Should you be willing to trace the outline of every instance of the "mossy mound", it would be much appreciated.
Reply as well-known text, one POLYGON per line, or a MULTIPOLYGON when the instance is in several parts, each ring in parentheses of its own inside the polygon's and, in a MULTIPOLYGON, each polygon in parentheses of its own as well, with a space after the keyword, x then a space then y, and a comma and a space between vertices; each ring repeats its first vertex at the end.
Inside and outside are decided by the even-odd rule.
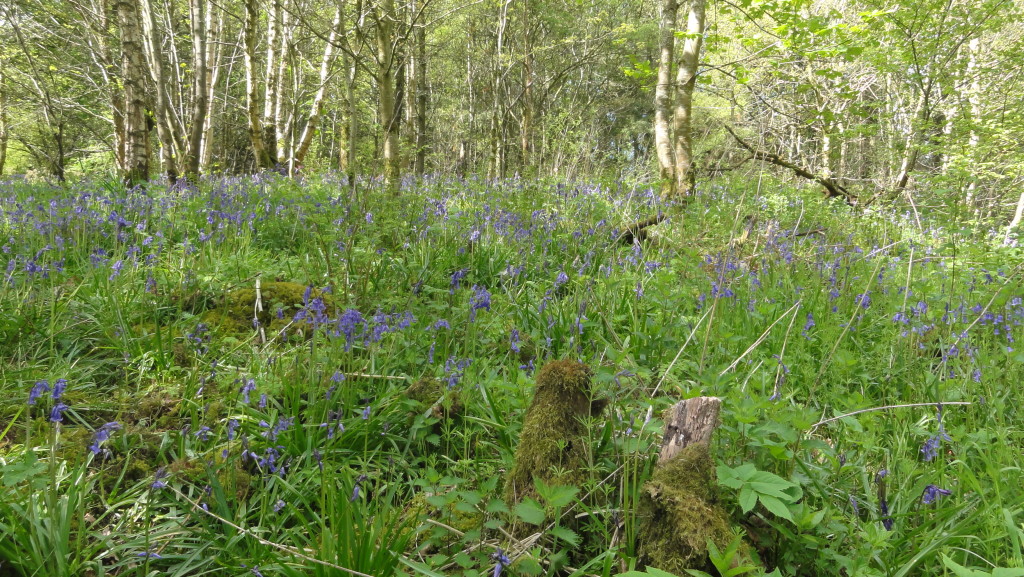
MULTIPOLYGON (((239 288, 226 293, 219 299, 216 307, 202 315, 202 320, 222 332, 237 334, 250 334, 254 331, 253 318, 257 318, 261 326, 265 328, 268 338, 272 338, 292 322, 297 312, 309 301, 318 298, 323 299, 328 310, 333 307, 321 290, 292 282, 264 282, 260 288, 261 311, 255 311, 257 298, 255 287, 239 288)), ((293 325, 291 335, 304 327, 305 323, 301 323, 302 327, 293 325)))
POLYGON ((464 409, 457 390, 449 390, 444 382, 438 379, 430 377, 424 377, 415 382, 406 389, 405 397, 413 402, 411 418, 422 413, 429 408, 433 417, 442 420, 459 418, 462 414, 464 409))
POLYGON ((527 497, 535 497, 535 478, 549 485, 565 485, 580 486, 584 480, 584 466, 587 462, 586 430, 582 420, 592 414, 592 371, 586 366, 571 359, 548 362, 538 373, 533 401, 525 414, 523 429, 517 449, 514 466, 506 479, 505 492, 507 502, 516 503, 527 497))
MULTIPOLYGON (((659 464, 651 478, 644 486, 638 508, 639 525, 638 538, 640 563, 680 575, 687 574, 687 569, 714 570, 709 565, 707 543, 710 539, 721 550, 726 548, 734 538, 725 510, 718 504, 714 463, 705 444, 697 443, 687 447, 678 455, 667 462, 659 464)), ((747 557, 741 550, 741 557, 747 557)))

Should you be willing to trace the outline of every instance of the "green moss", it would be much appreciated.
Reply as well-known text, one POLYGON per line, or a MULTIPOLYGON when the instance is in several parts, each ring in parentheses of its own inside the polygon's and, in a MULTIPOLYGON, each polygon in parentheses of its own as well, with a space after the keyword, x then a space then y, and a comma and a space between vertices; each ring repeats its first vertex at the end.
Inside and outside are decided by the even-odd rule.
MULTIPOLYGON (((291 282, 266 282, 261 284, 260 292, 262 311, 256 311, 256 288, 241 288, 230 291, 220 298, 216 307, 202 315, 202 320, 222 333, 249 334, 253 331, 253 317, 255 313, 261 325, 267 329, 267 337, 272 338, 292 320, 296 312, 302 308, 307 285, 291 282), (282 319, 277 318, 278 311, 282 311, 282 319)), ((322 298, 329 300, 320 290, 313 288, 309 298, 322 298)), ((330 309, 331 303, 325 303, 330 309)), ((297 330, 303 328, 292 326, 297 330)))
POLYGON ((718 502, 714 464, 706 445, 698 443, 688 447, 667 463, 660 464, 644 487, 638 508, 638 552, 641 563, 677 574, 687 574, 686 569, 708 569, 707 541, 711 540, 720 549, 724 549, 735 538, 728 522, 728 515, 718 502))
POLYGON ((432 416, 440 420, 459 418, 464 411, 457 391, 448 389, 445 382, 431 377, 424 377, 415 382, 406 389, 404 396, 412 402, 412 417, 423 412, 430 407, 432 416))
POLYGON ((591 370, 583 364, 568 359, 547 363, 538 374, 534 398, 525 415, 523 429, 516 453, 515 464, 507 478, 505 487, 506 501, 516 503, 527 497, 535 497, 534 479, 542 479, 546 484, 580 486, 585 479, 584 473, 588 451, 585 428, 581 420, 591 415, 591 370))

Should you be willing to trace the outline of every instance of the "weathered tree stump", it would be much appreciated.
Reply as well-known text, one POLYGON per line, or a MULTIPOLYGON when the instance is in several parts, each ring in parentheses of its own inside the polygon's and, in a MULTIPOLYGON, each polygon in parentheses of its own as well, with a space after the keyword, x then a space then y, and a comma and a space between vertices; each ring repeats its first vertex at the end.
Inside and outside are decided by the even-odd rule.
POLYGON ((638 550, 641 563, 680 575, 686 574, 687 569, 711 570, 706 546, 709 540, 722 550, 735 539, 726 511, 719 505, 714 462, 709 453, 710 438, 717 427, 721 401, 712 397, 699 397, 682 401, 665 412, 666 425, 658 462, 652 477, 644 486, 638 507, 638 550))

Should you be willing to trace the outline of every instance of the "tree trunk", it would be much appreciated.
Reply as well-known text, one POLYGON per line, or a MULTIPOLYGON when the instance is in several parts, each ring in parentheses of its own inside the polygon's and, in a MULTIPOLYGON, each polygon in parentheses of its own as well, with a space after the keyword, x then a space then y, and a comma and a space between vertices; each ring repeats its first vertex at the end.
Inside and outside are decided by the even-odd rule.
MULTIPOLYGON (((413 78, 415 89, 409 88, 415 99, 415 143, 414 141, 415 151, 414 171, 416 175, 422 176, 425 172, 425 161, 427 149, 427 117, 428 97, 427 76, 426 31, 425 16, 420 14, 418 23, 414 21, 415 55, 415 65, 413 78)), ((420 7, 421 13, 425 7, 420 7)))
POLYGON ((257 170, 273 168, 273 163, 264 140, 263 124, 260 117, 257 82, 255 76, 257 35, 257 27, 259 19, 259 9, 258 0, 245 0, 245 17, 243 26, 244 56, 244 62, 246 85, 246 109, 248 124, 248 130, 254 154, 257 170))
POLYGON ((319 87, 315 95, 309 115, 291 162, 296 167, 301 166, 309 149, 318 126, 328 85, 329 76, 334 62, 334 47, 341 32, 342 24, 342 14, 340 6, 335 13, 334 19, 329 38, 326 44, 321 62, 319 77, 319 87))
MULTIPOLYGON (((290 159, 290 129, 291 119, 286 117, 285 112, 286 95, 285 86, 285 76, 289 69, 288 60, 293 56, 292 45, 292 34, 293 30, 292 15, 290 0, 280 0, 281 14, 277 68, 275 78, 277 83, 273 110, 276 151, 276 159, 278 164, 288 163, 290 159)), ((291 69, 294 79, 294 65, 291 69)))
POLYGON ((202 128, 202 146, 199 155, 200 159, 199 170, 203 174, 209 171, 213 156, 214 143, 212 135, 216 89, 222 69, 221 65, 224 43, 222 37, 224 28, 225 14, 223 10, 218 10, 218 15, 214 17, 214 9, 217 5, 210 5, 207 10, 207 21, 208 36, 206 42, 206 56, 207 76, 206 89, 207 109, 202 128))
MULTIPOLYGON (((278 91, 280 87, 278 59, 283 59, 278 50, 279 46, 279 32, 281 25, 283 8, 282 4, 283 0, 272 0, 273 10, 268 15, 268 23, 265 84, 262 124, 263 132, 263 141, 266 153, 269 159, 268 168, 274 167, 279 161, 277 154, 278 145, 276 135, 277 118, 275 114, 275 104, 278 100, 278 91)), ((256 0, 248 0, 246 1, 255 4, 256 0)))
POLYGON ((706 0, 691 0, 687 28, 687 34, 678 68, 676 80, 676 99, 672 130, 675 142, 675 170, 676 184, 674 194, 684 196, 690 194, 695 183, 692 136, 692 103, 695 90, 700 55, 705 28, 705 16, 706 0))
POLYGON ((399 189, 400 167, 399 119, 397 113, 395 74, 396 70, 395 53, 396 41, 394 28, 395 18, 394 0, 383 0, 376 14, 376 29, 379 102, 379 114, 383 130, 382 138, 383 142, 384 178, 386 186, 392 193, 397 194, 399 189))
POLYGON ((117 15, 121 34, 122 76, 124 95, 124 128, 125 158, 123 170, 123 179, 127 186, 132 186, 147 181, 149 177, 149 154, 145 94, 145 80, 146 71, 138 5, 131 0, 114 0, 114 5, 117 15))
POLYGON ((665 428, 659 454, 658 465, 664 464, 674 458, 688 446, 694 444, 701 443, 708 445, 714 432, 718 425, 721 402, 717 397, 697 397, 678 402, 667 413, 665 421, 665 428))
POLYGON ((180 138, 175 138, 175 125, 167 92, 168 79, 165 74, 162 57, 160 53, 160 42, 157 34, 156 21, 150 0, 140 0, 141 19, 144 36, 144 49, 154 90, 154 110, 157 132, 161 145, 161 157, 165 173, 172 184, 176 182, 178 174, 177 162, 180 138))
POLYGON ((208 107, 208 71, 206 47, 208 29, 207 24, 207 12, 209 8, 206 0, 189 0, 190 24, 192 40, 192 59, 193 73, 191 125, 189 130, 187 150, 184 169, 187 176, 193 179, 198 179, 201 156, 203 133, 208 107))
POLYGON ((533 51, 533 37, 530 20, 531 14, 530 0, 523 0, 522 4, 523 36, 524 42, 522 112, 520 129, 521 135, 521 145, 522 165, 525 169, 530 167, 532 161, 534 120, 534 95, 533 90, 535 59, 533 51))
POLYGON ((664 0, 661 6, 661 13, 659 43, 659 61, 654 105, 655 109, 654 131, 656 151, 659 163, 661 184, 661 194, 662 198, 674 195, 676 184, 675 167, 676 167, 669 123, 671 105, 675 91, 672 82, 672 72, 678 4, 677 0, 664 0))
POLYGON ((7 147, 9 139, 9 119, 7 105, 7 95, 5 67, 5 63, 2 56, 0 56, 0 175, 3 175, 7 154, 7 147))

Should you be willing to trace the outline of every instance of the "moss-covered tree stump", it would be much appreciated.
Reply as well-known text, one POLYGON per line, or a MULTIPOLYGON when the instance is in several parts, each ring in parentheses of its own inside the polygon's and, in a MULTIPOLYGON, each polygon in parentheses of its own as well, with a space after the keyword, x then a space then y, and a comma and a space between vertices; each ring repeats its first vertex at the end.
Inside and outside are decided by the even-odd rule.
POLYGON ((592 402, 591 370, 587 366, 572 360, 551 361, 543 366, 537 376, 534 397, 525 415, 523 429, 516 452, 515 463, 506 480, 505 495, 507 503, 514 504, 528 497, 536 497, 534 481, 538 479, 549 485, 563 485, 580 486, 584 480, 584 466, 587 461, 587 446, 584 419, 600 411, 603 403, 592 402))
POLYGON ((658 464, 651 478, 644 486, 638 506, 638 550, 641 563, 680 575, 687 574, 686 569, 710 570, 707 545, 710 539, 720 550, 726 548, 734 538, 726 511, 719 505, 714 462, 709 453, 709 442, 718 422, 720 399, 701 396, 678 403, 665 414, 666 426, 658 464))

